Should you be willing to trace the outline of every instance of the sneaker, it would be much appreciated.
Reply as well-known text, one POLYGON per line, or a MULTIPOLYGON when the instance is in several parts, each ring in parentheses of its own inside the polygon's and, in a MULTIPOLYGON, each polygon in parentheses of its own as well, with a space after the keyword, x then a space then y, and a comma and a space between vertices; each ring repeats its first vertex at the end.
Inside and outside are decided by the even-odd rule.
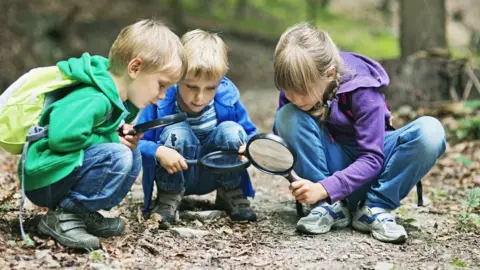
POLYGON ((176 214, 180 204, 182 200, 185 189, 178 191, 165 191, 159 190, 157 193, 157 198, 155 203, 150 213, 156 213, 162 216, 162 222, 174 222, 176 219, 176 214))
POLYGON ((120 218, 106 218, 98 212, 88 213, 79 215, 83 218, 85 223, 87 232, 99 237, 105 237, 103 238, 114 236, 118 236, 122 234, 125 228, 125 221, 120 218))
POLYGON ((366 204, 362 207, 355 213, 353 222, 352 224, 353 228, 359 231, 367 233, 371 233, 374 238, 380 241, 390 243, 401 243, 405 242, 408 237, 406 232, 403 226, 397 224, 394 217, 390 212, 391 211, 378 207, 370 207, 366 204))
POLYGON ((222 188, 217 189, 217 192, 215 204, 218 208, 226 211, 230 217, 232 221, 256 221, 257 219, 256 214, 250 206, 250 201, 245 197, 243 193, 243 189, 241 187, 229 190, 222 188))
POLYGON ((41 219, 38 225, 39 232, 45 235, 49 235, 62 245, 66 247, 89 250, 95 250, 100 248, 100 240, 86 231, 86 226, 83 219, 78 215, 67 211, 63 209, 58 209, 56 210, 49 210, 41 219))
POLYGON ((342 201, 338 201, 333 204, 329 204, 325 202, 323 202, 315 206, 311 211, 308 216, 302 218, 298 221, 296 226, 297 230, 304 233, 315 234, 321 234, 329 232, 333 228, 339 229, 347 227, 351 221, 351 216, 348 210, 348 206, 342 201))

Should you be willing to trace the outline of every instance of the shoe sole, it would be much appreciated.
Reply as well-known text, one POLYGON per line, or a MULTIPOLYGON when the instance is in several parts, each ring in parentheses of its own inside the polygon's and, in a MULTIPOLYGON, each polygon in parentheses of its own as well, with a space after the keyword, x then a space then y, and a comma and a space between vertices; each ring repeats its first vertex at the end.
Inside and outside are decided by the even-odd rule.
POLYGON ((360 222, 357 222, 353 221, 352 223, 352 227, 356 230, 363 233, 369 233, 373 236, 372 237, 382 242, 399 244, 400 243, 404 243, 408 237, 406 235, 402 235, 398 237, 394 238, 383 235, 373 230, 372 230, 366 225, 360 222))
POLYGON ((336 222, 331 225, 327 226, 322 226, 303 224, 299 224, 296 226, 297 230, 303 233, 310 234, 323 234, 329 232, 332 228, 337 229, 341 229, 345 228, 349 225, 350 221, 351 220, 347 220, 336 222))
POLYGON ((89 243, 80 243, 77 241, 73 241, 68 238, 66 238, 63 236, 58 234, 51 228, 42 220, 41 219, 38 225, 39 232, 44 235, 48 235, 54 238, 57 242, 66 247, 89 250, 95 250, 100 248, 100 242, 98 238, 96 239, 92 239, 94 240, 89 243))

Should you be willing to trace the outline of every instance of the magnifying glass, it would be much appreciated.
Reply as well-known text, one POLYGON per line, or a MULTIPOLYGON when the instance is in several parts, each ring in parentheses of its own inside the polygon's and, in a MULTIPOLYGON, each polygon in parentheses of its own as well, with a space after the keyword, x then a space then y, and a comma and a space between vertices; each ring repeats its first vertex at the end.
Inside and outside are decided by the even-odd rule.
MULTIPOLYGON (((295 182, 292 172, 296 162, 296 154, 282 138, 276 135, 262 133, 256 135, 249 140, 246 147, 250 162, 259 170, 265 173, 275 175, 280 175, 286 178, 291 183, 295 182)), ((296 208, 297 214, 300 218, 306 216, 303 206, 299 201, 296 201, 296 208)))
POLYGON ((185 160, 188 165, 199 165, 215 173, 224 173, 240 171, 245 169, 250 166, 250 161, 244 158, 235 150, 231 151, 218 151, 212 152, 203 156, 199 159, 195 160, 185 160))
MULTIPOLYGON (((295 153, 282 138, 273 134, 261 133, 252 137, 247 143, 245 152, 240 154, 236 151, 218 151, 210 153, 197 160, 186 160, 187 164, 192 165, 199 165, 218 173, 222 173, 233 172, 243 170, 252 165, 261 171, 268 174, 284 176, 291 184, 295 180, 291 173, 296 163, 296 157, 295 153)), ((297 213, 299 217, 305 216, 303 209, 303 205, 297 201, 296 206, 297 213)))
POLYGON ((126 135, 135 135, 141 133, 143 133, 149 130, 167 126, 173 124, 184 121, 188 118, 187 117, 186 113, 180 112, 182 113, 177 113, 172 115, 168 115, 164 117, 150 121, 139 124, 134 126, 126 135))

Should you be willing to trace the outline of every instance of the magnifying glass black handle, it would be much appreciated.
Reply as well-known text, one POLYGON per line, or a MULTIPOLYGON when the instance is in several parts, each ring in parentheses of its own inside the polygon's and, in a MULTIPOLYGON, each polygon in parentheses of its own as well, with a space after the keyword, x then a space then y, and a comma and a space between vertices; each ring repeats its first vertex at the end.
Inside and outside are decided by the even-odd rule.
POLYGON ((129 132, 125 134, 123 131, 123 125, 118 129, 118 133, 123 137, 129 135, 131 135, 132 136, 137 134, 136 130, 134 129, 129 130, 129 132))
POLYGON ((289 173, 285 176, 284 177, 291 183, 295 182, 296 180, 291 173, 289 173))
POLYGON ((198 160, 193 160, 185 159, 185 161, 187 164, 188 165, 198 165, 198 160))
POLYGON ((132 135, 132 136, 137 134, 138 133, 134 130, 136 129, 133 129, 129 130, 129 132, 125 135, 132 135))

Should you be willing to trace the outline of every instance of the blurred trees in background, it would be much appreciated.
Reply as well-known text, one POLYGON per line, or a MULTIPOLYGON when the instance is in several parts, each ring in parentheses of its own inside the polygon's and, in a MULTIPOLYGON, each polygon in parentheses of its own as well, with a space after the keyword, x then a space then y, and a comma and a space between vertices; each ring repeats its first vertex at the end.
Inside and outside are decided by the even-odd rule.
POLYGON ((445 0, 402 0, 400 3, 400 17, 401 21, 400 26, 400 32, 401 56, 406 57, 422 50, 428 51, 433 49, 438 50, 444 50, 448 53, 446 35, 446 11, 445 0))
POLYGON ((340 49, 360 53, 379 61, 384 65, 391 79, 387 95, 393 108, 405 104, 416 106, 437 101, 446 101, 464 96, 470 92, 473 99, 479 93, 469 76, 465 75, 465 62, 461 58, 479 59, 470 49, 480 47, 480 20, 476 14, 480 14, 480 0, 326 0, 141 0, 137 1, 123 0, 87 0, 83 1, 67 0, 39 0, 33 1, 1 0, 0 9, 5 12, 5 16, 0 16, 0 41, 0 93, 23 73, 34 67, 52 65, 58 61, 73 56, 78 56, 85 51, 95 54, 107 55, 110 45, 122 27, 142 18, 157 18, 163 20, 179 35, 190 29, 201 28, 220 33, 229 46, 230 76, 242 88, 273 89, 273 51, 279 37, 285 29, 295 23, 308 20, 330 33, 340 49), (446 24, 452 25, 453 20, 456 27, 463 25, 467 38, 458 35, 463 31, 446 31, 446 24))

